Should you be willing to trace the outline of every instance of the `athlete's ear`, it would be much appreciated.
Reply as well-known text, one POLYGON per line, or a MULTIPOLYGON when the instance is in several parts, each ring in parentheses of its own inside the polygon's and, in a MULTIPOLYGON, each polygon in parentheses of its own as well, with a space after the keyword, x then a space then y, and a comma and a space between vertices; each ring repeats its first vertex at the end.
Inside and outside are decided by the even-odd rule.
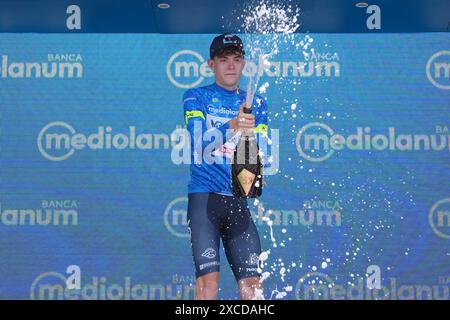
POLYGON ((209 67, 214 71, 214 67, 215 63, 214 59, 209 59, 208 62, 207 61, 209 67))

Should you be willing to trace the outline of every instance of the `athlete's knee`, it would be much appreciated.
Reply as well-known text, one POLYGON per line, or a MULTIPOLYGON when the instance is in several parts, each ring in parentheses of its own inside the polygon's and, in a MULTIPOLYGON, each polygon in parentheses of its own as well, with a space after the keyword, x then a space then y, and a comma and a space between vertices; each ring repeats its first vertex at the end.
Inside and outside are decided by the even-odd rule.
POLYGON ((262 288, 259 277, 248 277, 250 278, 246 278, 239 280, 239 284, 240 294, 242 300, 253 300, 251 299, 263 300, 264 298, 262 288))
POLYGON ((197 278, 196 283, 196 300, 212 300, 217 298, 219 277, 219 272, 213 272, 204 275, 197 278))

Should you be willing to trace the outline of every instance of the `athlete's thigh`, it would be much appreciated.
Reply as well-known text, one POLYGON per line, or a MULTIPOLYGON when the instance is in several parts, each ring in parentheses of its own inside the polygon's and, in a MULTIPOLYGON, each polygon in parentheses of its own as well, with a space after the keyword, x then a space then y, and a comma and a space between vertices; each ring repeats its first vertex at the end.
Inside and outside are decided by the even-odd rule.
POLYGON ((228 209, 229 215, 225 223, 222 227, 222 238, 224 245, 226 255, 232 270, 237 281, 246 278, 259 276, 257 271, 259 260, 259 256, 261 252, 261 245, 259 235, 250 213, 245 199, 234 198, 234 205, 228 209))
POLYGON ((209 193, 192 193, 188 195, 188 211, 187 216, 193 257, 196 270, 196 276, 197 278, 211 272, 218 272, 220 268, 219 248, 220 244, 220 238, 219 221, 208 210, 210 200, 209 193))

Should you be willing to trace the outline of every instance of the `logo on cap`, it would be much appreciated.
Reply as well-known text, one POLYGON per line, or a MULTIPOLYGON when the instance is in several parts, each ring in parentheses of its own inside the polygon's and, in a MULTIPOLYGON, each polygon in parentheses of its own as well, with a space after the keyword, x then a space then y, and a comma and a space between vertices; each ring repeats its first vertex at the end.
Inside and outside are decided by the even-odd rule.
POLYGON ((230 34, 226 35, 225 35, 223 39, 223 43, 226 44, 236 43, 237 45, 237 41, 233 40, 233 38, 234 36, 230 34))

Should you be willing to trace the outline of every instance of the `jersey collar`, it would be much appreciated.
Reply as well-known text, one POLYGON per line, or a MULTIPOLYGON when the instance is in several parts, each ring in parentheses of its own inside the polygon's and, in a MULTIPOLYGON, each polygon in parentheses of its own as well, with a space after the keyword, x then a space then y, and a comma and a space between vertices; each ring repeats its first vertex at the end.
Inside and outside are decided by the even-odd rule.
POLYGON ((222 94, 231 95, 239 94, 241 91, 241 90, 238 85, 237 88, 233 90, 228 90, 222 87, 215 82, 212 85, 213 88, 222 94))

